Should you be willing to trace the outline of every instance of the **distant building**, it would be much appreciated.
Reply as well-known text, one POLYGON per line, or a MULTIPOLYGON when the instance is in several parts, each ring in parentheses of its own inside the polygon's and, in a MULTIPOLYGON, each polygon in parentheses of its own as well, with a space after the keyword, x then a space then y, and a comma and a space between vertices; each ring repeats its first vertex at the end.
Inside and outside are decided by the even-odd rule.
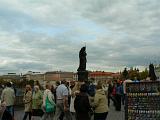
POLYGON ((96 71, 92 71, 94 72, 89 72, 89 79, 94 79, 96 81, 105 81, 113 79, 112 73, 113 74, 112 72, 96 71))
MULTIPOLYGON (((44 83, 44 81, 60 81, 64 79, 68 81, 72 81, 73 80, 78 81, 78 77, 77 73, 71 72, 55 71, 50 71, 45 73, 29 71, 27 73, 23 75, 21 74, 22 75, 17 75, 14 73, 9 73, 6 75, 1 76, 1 78, 2 78, 7 81, 16 80, 30 80, 39 81, 40 83, 44 83)), ((89 71, 88 75, 88 79, 93 79, 91 80, 100 81, 98 80, 104 81, 108 80, 117 79, 120 77, 120 73, 116 73, 101 71, 89 71)))
POLYGON ((45 79, 43 80, 48 81, 60 81, 60 73, 57 71, 53 71, 51 72, 46 72, 45 75, 45 79))
POLYGON ((121 75, 121 73, 119 72, 115 73, 111 73, 113 74, 111 75, 113 78, 114 79, 120 79, 121 75))
POLYGON ((50 71, 45 73, 35 72, 29 71, 29 73, 28 71, 26 75, 25 73, 26 80, 32 80, 37 81, 35 80, 42 81, 59 81, 65 79, 68 81, 73 80, 73 72, 69 72, 55 71, 50 71))
MULTIPOLYGON (((105 81, 109 80, 118 79, 120 78, 120 73, 107 72, 103 71, 89 71, 88 75, 88 79, 90 80, 94 80, 95 82, 98 81, 105 81)), ((77 73, 74 73, 73 78, 73 80, 78 81, 78 77, 77 73)))
POLYGON ((2 77, 0 78, 4 80, 4 81, 8 81, 9 82, 13 80, 20 80, 21 78, 21 76, 16 74, 17 73, 9 73, 5 75, 0 76, 2 77))
POLYGON ((45 75, 45 80, 48 81, 59 81, 64 79, 68 81, 74 80, 73 79, 73 77, 74 73, 72 72, 66 72, 58 71, 54 71, 52 72, 46 72, 45 75))
POLYGON ((78 81, 78 74, 77 73, 73 73, 73 79, 74 81, 78 81))
POLYGON ((33 80, 38 81, 36 80, 40 81, 38 80, 44 80, 45 78, 45 74, 43 73, 34 73, 30 74, 25 74, 27 80, 33 80))

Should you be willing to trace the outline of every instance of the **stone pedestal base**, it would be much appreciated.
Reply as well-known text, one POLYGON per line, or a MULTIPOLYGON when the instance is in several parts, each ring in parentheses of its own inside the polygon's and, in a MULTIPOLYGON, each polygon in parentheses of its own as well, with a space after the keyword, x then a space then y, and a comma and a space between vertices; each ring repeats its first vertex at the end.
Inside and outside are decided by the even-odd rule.
POLYGON ((77 72, 78 76, 78 81, 82 82, 87 81, 88 81, 88 71, 79 71, 77 72))

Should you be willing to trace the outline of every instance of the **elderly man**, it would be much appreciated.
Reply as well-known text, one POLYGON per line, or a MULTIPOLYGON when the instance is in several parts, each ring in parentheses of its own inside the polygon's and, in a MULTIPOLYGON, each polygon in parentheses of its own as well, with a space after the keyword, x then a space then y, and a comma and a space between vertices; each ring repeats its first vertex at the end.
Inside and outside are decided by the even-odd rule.
POLYGON ((71 116, 69 110, 68 99, 69 91, 67 87, 66 86, 66 81, 64 80, 62 80, 60 85, 57 87, 56 92, 56 109, 55 116, 55 120, 62 120, 60 119, 65 120, 71 120, 71 116), (62 117, 63 115, 63 119, 62 117))

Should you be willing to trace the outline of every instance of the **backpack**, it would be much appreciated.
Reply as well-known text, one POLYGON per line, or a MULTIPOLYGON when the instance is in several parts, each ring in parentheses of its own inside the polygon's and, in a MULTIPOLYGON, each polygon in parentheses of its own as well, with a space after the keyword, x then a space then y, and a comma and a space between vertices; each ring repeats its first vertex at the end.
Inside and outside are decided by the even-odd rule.
POLYGON ((86 103, 86 99, 84 98, 88 96, 85 96, 77 95, 74 102, 74 107, 76 112, 78 112, 85 113, 89 111, 88 105, 87 107, 85 103, 86 103))
POLYGON ((116 86, 116 94, 122 95, 123 93, 123 91, 122 86, 118 86, 117 88, 116 86))
POLYGON ((95 85, 91 84, 93 85, 89 85, 88 93, 90 96, 94 96, 95 94, 96 89, 95 85))
POLYGON ((112 95, 115 96, 116 94, 116 87, 114 86, 112 91, 112 95))

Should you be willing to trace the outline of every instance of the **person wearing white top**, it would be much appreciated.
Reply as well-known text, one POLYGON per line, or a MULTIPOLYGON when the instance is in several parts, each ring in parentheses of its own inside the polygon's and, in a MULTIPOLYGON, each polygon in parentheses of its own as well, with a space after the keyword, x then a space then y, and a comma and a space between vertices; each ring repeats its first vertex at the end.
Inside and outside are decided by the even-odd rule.
POLYGON ((72 118, 72 120, 75 120, 76 118, 76 112, 74 107, 74 103, 76 96, 80 91, 80 83, 78 82, 76 82, 74 87, 72 88, 71 92, 71 96, 70 109, 71 114, 72 118))
POLYGON ((65 120, 71 120, 71 117, 69 109, 68 100, 69 91, 65 84, 67 83, 65 82, 67 81, 63 80, 61 81, 61 85, 58 86, 56 90, 56 107, 55 116, 54 120, 60 120, 60 118, 62 115, 63 114, 64 114, 62 119, 65 120))
POLYGON ((13 118, 14 116, 14 108, 15 96, 15 92, 14 91, 11 87, 11 83, 9 81, 6 85, 6 87, 2 92, 1 97, 1 101, 6 103, 6 109, 12 116, 13 118))
POLYGON ((124 93, 122 97, 122 103, 124 106, 125 102, 126 90, 126 83, 134 82, 132 80, 126 79, 128 80, 124 80, 123 83, 123 91, 124 93))

